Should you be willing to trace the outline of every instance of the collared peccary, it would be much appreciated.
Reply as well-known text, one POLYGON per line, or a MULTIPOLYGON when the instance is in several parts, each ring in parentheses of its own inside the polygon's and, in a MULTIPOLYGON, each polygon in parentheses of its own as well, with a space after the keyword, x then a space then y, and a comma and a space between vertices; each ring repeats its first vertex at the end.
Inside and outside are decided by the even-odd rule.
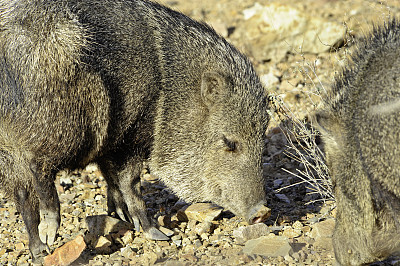
POLYGON ((352 59, 352 63, 338 76, 332 89, 325 100, 325 107, 316 113, 315 117, 320 127, 325 144, 327 162, 333 181, 337 207, 336 227, 334 233, 333 242, 337 261, 343 265, 358 265, 380 260, 400 252, 400 104, 400 24, 398 20, 393 20, 380 27, 375 27, 373 33, 359 41, 352 59))
POLYGON ((0 183, 6 194, 14 199, 18 210, 22 215, 29 234, 29 248, 34 258, 40 257, 53 242, 60 222, 60 206, 54 183, 55 174, 59 169, 82 167, 90 162, 97 162, 108 184, 108 207, 110 213, 115 212, 119 218, 133 222, 137 228, 141 225, 148 238, 165 239, 164 235, 156 229, 147 214, 144 202, 141 198, 139 177, 144 160, 149 160, 150 170, 180 197, 188 201, 212 201, 253 222, 257 222, 269 215, 269 209, 264 206, 265 193, 261 167, 263 137, 269 118, 267 114, 268 106, 266 93, 249 60, 208 26, 158 4, 141 0, 0 0, 0 183))

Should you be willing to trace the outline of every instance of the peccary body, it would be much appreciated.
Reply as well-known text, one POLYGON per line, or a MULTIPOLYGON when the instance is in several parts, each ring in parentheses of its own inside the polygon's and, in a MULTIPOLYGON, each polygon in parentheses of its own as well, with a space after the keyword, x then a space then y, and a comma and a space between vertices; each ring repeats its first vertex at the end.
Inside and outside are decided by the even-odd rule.
POLYGON ((374 30, 372 34, 362 39, 358 44, 350 66, 337 76, 332 90, 325 101, 325 108, 316 114, 325 144, 327 162, 333 181, 337 207, 336 227, 334 233, 333 242, 337 261, 344 265, 358 265, 384 259, 389 256, 400 252, 400 136, 399 132, 400 122, 400 23, 394 20, 374 30))
POLYGON ((144 161, 149 160, 150 170, 180 197, 188 201, 212 201, 253 222, 261 221, 269 213, 264 204, 265 194, 261 168, 263 137, 268 121, 266 94, 249 60, 206 25, 192 20, 184 15, 152 2, 127 0, 0 0, 0 184, 6 194, 14 199, 27 227, 32 255, 38 257, 53 243, 60 221, 59 202, 54 183, 55 174, 59 169, 81 167, 90 162, 97 162, 108 184, 108 209, 122 219, 133 222, 138 229, 139 223, 150 239, 166 239, 147 216, 144 202, 141 198, 139 177, 144 161))

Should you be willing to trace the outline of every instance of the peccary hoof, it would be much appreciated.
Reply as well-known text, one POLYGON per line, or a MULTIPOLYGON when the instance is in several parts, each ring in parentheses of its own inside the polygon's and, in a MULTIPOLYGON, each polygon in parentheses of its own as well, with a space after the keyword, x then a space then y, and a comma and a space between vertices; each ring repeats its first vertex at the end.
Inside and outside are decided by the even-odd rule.
POLYGON ((40 240, 44 243, 50 246, 54 243, 56 236, 57 231, 59 227, 59 218, 58 213, 55 213, 47 211, 42 211, 41 209, 40 214, 41 221, 38 227, 40 240))
POLYGON ((49 247, 45 244, 41 242, 40 243, 38 246, 34 247, 31 249, 32 261, 34 264, 35 265, 42 265, 44 260, 44 257, 51 253, 49 247))
POLYGON ((163 241, 169 240, 170 238, 168 237, 163 233, 159 230, 154 227, 151 227, 146 233, 145 231, 145 236, 147 239, 163 241))

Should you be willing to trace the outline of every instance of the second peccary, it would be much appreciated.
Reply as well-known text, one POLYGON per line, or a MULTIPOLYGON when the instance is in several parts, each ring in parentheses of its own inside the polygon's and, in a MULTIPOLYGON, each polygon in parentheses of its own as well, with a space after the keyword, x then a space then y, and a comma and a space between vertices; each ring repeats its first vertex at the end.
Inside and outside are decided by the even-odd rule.
POLYGON ((166 239, 147 216, 145 204, 141 197, 139 176, 144 161, 149 159, 150 170, 180 197, 188 201, 212 201, 253 222, 259 222, 269 215, 269 209, 265 205, 265 191, 261 167, 263 136, 269 119, 266 93, 250 61, 208 26, 158 4, 140 0, 12 0, 0 2, 0 183, 6 194, 14 199, 27 227, 30 250, 34 258, 41 256, 54 241, 60 221, 59 202, 54 183, 55 174, 59 169, 81 167, 90 162, 97 162, 108 184, 108 207, 110 213, 115 212, 119 218, 133 222, 137 229, 140 224, 148 237, 154 239, 166 239))
POLYGON ((383 259, 400 252, 400 110, 400 24, 398 20, 392 20, 381 27, 377 27, 372 34, 359 41, 352 59, 353 63, 337 76, 335 84, 325 101, 325 107, 315 115, 325 143, 327 162, 333 181, 337 207, 336 226, 333 238, 336 260, 343 265, 360 265, 383 259))

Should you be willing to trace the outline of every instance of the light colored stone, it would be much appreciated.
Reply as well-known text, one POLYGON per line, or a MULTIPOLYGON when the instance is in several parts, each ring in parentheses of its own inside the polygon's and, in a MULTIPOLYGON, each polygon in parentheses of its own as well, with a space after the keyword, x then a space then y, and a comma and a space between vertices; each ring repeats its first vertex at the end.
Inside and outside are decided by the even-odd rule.
POLYGON ((98 168, 96 164, 92 163, 88 165, 87 165, 84 170, 85 171, 89 172, 90 173, 97 171, 98 171, 98 168))
POLYGON ((320 237, 332 237, 335 225, 335 220, 333 219, 327 219, 327 220, 317 223, 312 226, 312 230, 310 234, 310 237, 317 239, 320 237))
POLYGON ((247 241, 243 250, 244 253, 250 255, 255 255, 253 254, 272 257, 284 256, 293 254, 293 250, 286 237, 281 236, 277 236, 273 234, 269 234, 268 236, 263 236, 259 238, 247 241))
POLYGON ((130 259, 134 259, 134 257, 135 257, 137 253, 135 251, 134 252, 130 246, 125 247, 121 248, 121 255, 126 258, 130 259))
POLYGON ((98 254, 99 253, 106 253, 110 251, 110 247, 112 244, 112 242, 107 238, 103 236, 100 236, 98 239, 97 244, 96 242, 95 248, 98 254))
POLYGON ((194 231, 199 235, 202 235, 204 233, 210 233, 212 229, 213 225, 211 222, 204 222, 197 224, 195 228, 194 227, 194 231))
POLYGON ((253 239, 268 235, 270 231, 267 225, 263 223, 258 223, 260 224, 256 224, 247 226, 243 226, 238 228, 233 231, 233 235, 236 239, 239 244, 247 241, 253 239))
POLYGON ((295 238, 301 236, 302 232, 301 229, 297 229, 289 227, 287 228, 285 228, 282 234, 284 236, 288 238, 295 238))
POLYGON ((131 230, 129 230, 125 232, 121 238, 122 242, 126 245, 133 242, 134 238, 134 232, 131 230))
POLYGON ((145 253, 144 256, 145 257, 149 260, 148 261, 149 265, 154 265, 156 262, 158 258, 157 254, 154 252, 147 252, 149 253, 145 253))
POLYGON ((209 203, 196 203, 191 205, 186 208, 179 210, 177 215, 180 220, 195 220, 201 222, 210 222, 217 218, 221 213, 223 209, 220 207, 216 205, 209 203))
POLYGON ((302 229, 303 228, 303 224, 299 221, 295 221, 297 222, 293 223, 292 228, 297 229, 302 229))
POLYGON ((159 230, 167 236, 170 237, 173 235, 174 235, 174 231, 171 230, 162 226, 161 227, 160 225, 159 230))
POLYGON ((117 232, 125 230, 134 230, 134 228, 133 224, 128 223, 112 217, 105 215, 97 215, 93 216, 90 216, 86 217, 86 223, 90 233, 96 235, 106 235, 115 232, 117 232))
POLYGON ((83 236, 78 236, 73 240, 68 242, 54 251, 53 254, 49 255, 44 258, 44 265, 46 266, 57 265, 61 266, 62 265, 70 265, 80 257, 81 253, 85 250, 86 246, 83 236))
POLYGON ((157 220, 159 225, 161 226, 165 226, 169 227, 171 223, 171 217, 163 215, 162 215, 158 217, 157 220))
POLYGON ((15 248, 18 252, 18 250, 23 250, 25 247, 23 243, 21 242, 15 244, 15 248))
POLYGON ((266 88, 270 88, 279 84, 279 78, 277 77, 272 73, 268 73, 268 74, 261 75, 260 78, 261 81, 266 88))

